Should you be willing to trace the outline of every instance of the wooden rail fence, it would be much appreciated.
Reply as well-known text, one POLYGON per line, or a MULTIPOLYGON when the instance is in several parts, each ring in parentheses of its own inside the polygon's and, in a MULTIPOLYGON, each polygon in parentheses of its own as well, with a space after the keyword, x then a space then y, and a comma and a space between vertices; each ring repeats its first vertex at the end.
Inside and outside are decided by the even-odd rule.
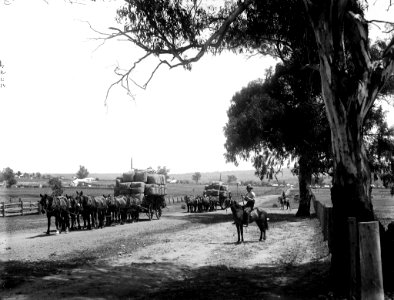
MULTIPOLYGON (((349 249, 350 259, 349 265, 350 275, 349 282, 350 290, 349 299, 358 299, 367 300, 371 299, 384 300, 384 296, 382 270, 379 225, 377 221, 369 222, 357 222, 355 218, 348 218, 349 249)), ((333 210, 331 206, 325 205, 316 199, 315 195, 312 195, 312 202, 316 215, 320 223, 324 239, 328 244, 329 250, 332 254, 333 224, 333 210)))
POLYGON ((10 203, 4 202, 0 202, 0 216, 2 217, 15 216, 22 215, 35 214, 39 214, 39 205, 38 201, 33 200, 27 201, 23 201, 20 197, 18 202, 14 202, 10 201, 10 203))

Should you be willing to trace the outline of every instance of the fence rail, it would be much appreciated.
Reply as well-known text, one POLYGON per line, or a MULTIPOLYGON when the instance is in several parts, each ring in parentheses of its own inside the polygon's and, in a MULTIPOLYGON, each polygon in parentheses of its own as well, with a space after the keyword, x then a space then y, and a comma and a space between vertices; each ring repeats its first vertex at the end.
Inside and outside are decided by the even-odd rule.
POLYGON ((18 202, 12 202, 8 203, 4 202, 0 202, 0 216, 2 217, 15 216, 22 215, 35 214, 39 214, 39 205, 38 201, 33 200, 27 201, 23 201, 20 197, 18 202))
POLYGON ((315 195, 313 195, 312 198, 312 203, 317 217, 320 223, 322 230, 324 241, 327 241, 330 252, 331 252, 333 232, 333 220, 332 207, 326 205, 322 203, 316 199, 315 195))

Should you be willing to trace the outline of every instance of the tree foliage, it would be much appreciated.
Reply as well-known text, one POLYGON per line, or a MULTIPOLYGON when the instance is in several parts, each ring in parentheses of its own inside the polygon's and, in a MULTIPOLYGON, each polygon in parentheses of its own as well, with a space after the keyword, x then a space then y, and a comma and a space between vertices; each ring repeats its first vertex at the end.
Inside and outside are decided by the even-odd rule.
POLYGON ((201 178, 201 176, 202 176, 200 172, 195 172, 192 176, 192 181, 193 179, 196 183, 197 184, 201 178))
POLYGON ((59 178, 55 177, 54 177, 50 179, 49 178, 48 184, 50 187, 54 196, 59 196, 63 194, 63 189, 62 182, 59 178))
MULTIPOLYGON (((315 91, 312 97, 306 94, 304 88, 306 84, 311 84, 310 70, 304 70, 289 68, 282 65, 278 65, 275 73, 264 81, 258 80, 251 83, 233 96, 228 113, 229 120, 224 129, 226 140, 225 147, 227 151, 225 155, 227 161, 237 162, 237 157, 244 159, 252 158, 253 163, 260 178, 266 177, 272 179, 275 175, 286 162, 301 155, 307 155, 310 163, 311 172, 319 173, 327 171, 327 158, 330 154, 330 131, 326 121, 324 104, 318 94, 319 89, 318 76, 315 76, 315 91)), ((309 90, 313 89, 309 86, 309 90)))
POLYGON ((79 169, 76 174, 76 177, 79 179, 83 179, 87 177, 88 177, 89 173, 87 169, 88 168, 83 167, 85 166, 80 165, 79 168, 79 169))
POLYGON ((346 233, 348 216, 355 216, 358 221, 372 221, 374 216, 369 189, 370 181, 370 168, 364 141, 363 127, 367 116, 373 106, 379 92, 383 89, 394 70, 394 37, 382 48, 381 55, 373 56, 369 41, 369 21, 365 19, 365 12, 368 2, 361 0, 295 0, 283 1, 279 0, 265 1, 251 0, 222 2, 218 5, 203 6, 201 1, 161 0, 128 0, 125 5, 118 13, 119 19, 125 23, 122 29, 116 29, 108 38, 123 37, 144 50, 145 54, 124 72, 116 70, 120 78, 117 82, 129 89, 130 75, 145 59, 152 57, 159 60, 151 75, 141 87, 145 87, 160 66, 165 65, 171 68, 181 66, 188 69, 206 53, 219 53, 224 50, 259 53, 277 55, 284 61, 289 58, 301 57, 300 62, 304 62, 303 56, 309 61, 303 66, 319 70, 322 93, 331 133, 333 170, 333 187, 331 191, 333 206, 333 229, 336 233, 332 242, 332 273, 337 288, 344 293, 348 280, 342 266, 348 262, 348 237, 346 233), (310 49, 317 52, 317 56, 298 53, 295 44, 315 45, 310 49), (282 24, 284 19, 288 25, 278 28, 276 24, 282 24))
POLYGON ((6 180, 6 187, 8 188, 17 183, 17 181, 15 177, 14 171, 9 167, 8 167, 4 169, 3 169, 2 173, 2 177, 5 182, 6 180))

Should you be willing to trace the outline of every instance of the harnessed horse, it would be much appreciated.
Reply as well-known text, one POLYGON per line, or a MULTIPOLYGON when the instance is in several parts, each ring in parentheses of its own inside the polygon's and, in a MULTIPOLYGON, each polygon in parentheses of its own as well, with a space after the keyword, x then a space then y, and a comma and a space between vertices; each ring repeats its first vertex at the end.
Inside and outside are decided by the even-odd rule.
POLYGON ((89 230, 93 228, 91 227, 96 227, 97 220, 96 215, 97 217, 97 208, 96 203, 94 198, 86 195, 84 195, 82 191, 80 192, 76 191, 77 197, 76 195, 76 200, 79 202, 82 207, 82 215, 84 223, 84 228, 86 228, 89 230))
POLYGON ((50 234, 50 229, 51 217, 54 216, 55 218, 56 234, 60 234, 63 229, 67 234, 69 227, 69 202, 67 198, 63 196, 54 196, 45 194, 43 195, 40 194, 41 200, 40 199, 41 211, 42 213, 46 213, 48 221, 48 226, 46 234, 50 234))

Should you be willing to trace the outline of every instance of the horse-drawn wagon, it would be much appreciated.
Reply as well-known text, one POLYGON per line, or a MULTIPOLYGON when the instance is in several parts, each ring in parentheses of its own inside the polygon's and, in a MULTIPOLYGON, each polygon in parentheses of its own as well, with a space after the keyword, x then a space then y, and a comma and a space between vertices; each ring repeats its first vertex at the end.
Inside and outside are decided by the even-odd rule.
POLYGON ((117 196, 121 195, 129 197, 129 204, 128 206, 131 214, 138 217, 140 213, 145 213, 151 221, 154 215, 159 220, 162 214, 162 210, 166 205, 165 200, 165 196, 167 193, 166 180, 165 175, 153 173, 149 173, 145 170, 134 170, 134 169, 127 173, 124 173, 122 177, 116 178, 116 184, 114 190, 114 195, 117 196))
POLYGON ((224 185, 223 182, 219 181, 214 181, 207 185, 206 184, 205 189, 204 191, 205 195, 209 196, 210 197, 210 201, 213 205, 214 207, 212 208, 217 208, 215 207, 220 205, 221 209, 225 209, 229 207, 230 205, 231 193, 229 189, 228 185, 224 185))

